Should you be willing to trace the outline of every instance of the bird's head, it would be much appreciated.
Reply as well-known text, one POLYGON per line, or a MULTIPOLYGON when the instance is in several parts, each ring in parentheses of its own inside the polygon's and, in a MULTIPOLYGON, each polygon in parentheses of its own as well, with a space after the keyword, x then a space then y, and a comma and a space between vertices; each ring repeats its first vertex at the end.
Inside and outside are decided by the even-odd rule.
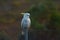
POLYGON ((24 17, 29 17, 30 15, 30 13, 20 13, 24 15, 24 17))

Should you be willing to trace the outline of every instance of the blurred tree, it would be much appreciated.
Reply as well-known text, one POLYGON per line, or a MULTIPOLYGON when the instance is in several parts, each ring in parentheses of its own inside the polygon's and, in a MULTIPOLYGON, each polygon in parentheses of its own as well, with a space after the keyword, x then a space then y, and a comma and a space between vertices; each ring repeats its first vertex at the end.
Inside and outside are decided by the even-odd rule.
POLYGON ((51 25, 54 25, 54 21, 52 21, 52 19, 56 20, 53 18, 54 16, 53 15, 56 14, 56 8, 53 2, 52 2, 52 0, 46 0, 37 5, 34 5, 30 8, 30 10, 27 11, 31 13, 31 17, 33 21, 32 21, 32 24, 33 24, 37 27, 39 28, 40 26, 38 26, 39 25, 43 23, 44 26, 47 27, 48 25, 50 25, 50 28, 52 26, 52 28, 56 28, 51 25), (47 20, 44 22, 44 20, 47 20), (50 24, 50 22, 52 23, 50 24), (42 21, 42 23, 41 22, 42 21), (52 18, 52 19, 51 18, 52 18), (34 19, 34 20, 33 19, 34 19), (40 21, 41 20, 41 21, 40 21), (37 21, 37 22, 36 21, 37 21), (36 22, 36 23, 35 23, 36 22), (40 23, 40 24, 39 23, 40 23), (37 25, 37 26, 36 26, 37 25))

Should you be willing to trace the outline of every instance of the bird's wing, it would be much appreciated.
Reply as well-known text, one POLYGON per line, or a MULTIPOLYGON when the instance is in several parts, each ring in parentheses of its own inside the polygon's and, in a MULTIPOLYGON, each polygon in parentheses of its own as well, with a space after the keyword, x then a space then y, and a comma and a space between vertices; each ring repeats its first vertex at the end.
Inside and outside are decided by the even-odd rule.
POLYGON ((28 23, 28 27, 30 27, 31 23, 30 17, 28 20, 29 25, 28 23))
POLYGON ((31 23, 30 19, 22 19, 21 26, 21 27, 25 26, 23 27, 30 27, 31 23))

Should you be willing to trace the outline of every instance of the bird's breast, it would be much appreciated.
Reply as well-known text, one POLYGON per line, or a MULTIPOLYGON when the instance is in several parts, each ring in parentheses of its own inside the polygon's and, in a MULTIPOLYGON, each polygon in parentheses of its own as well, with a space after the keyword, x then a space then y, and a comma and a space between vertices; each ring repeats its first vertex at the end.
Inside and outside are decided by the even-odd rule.
POLYGON ((24 19, 22 25, 25 27, 29 27, 30 26, 30 22, 31 22, 29 18, 28 19, 24 19))

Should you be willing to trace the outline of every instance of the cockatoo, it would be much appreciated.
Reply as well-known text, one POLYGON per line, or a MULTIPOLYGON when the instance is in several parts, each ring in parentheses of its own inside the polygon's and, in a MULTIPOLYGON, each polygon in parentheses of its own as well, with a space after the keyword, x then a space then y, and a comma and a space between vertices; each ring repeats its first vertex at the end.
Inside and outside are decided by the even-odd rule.
POLYGON ((27 32, 31 24, 31 21, 29 15, 30 17, 30 13, 20 13, 24 15, 23 16, 21 23, 22 32, 22 36, 27 29, 27 32))

